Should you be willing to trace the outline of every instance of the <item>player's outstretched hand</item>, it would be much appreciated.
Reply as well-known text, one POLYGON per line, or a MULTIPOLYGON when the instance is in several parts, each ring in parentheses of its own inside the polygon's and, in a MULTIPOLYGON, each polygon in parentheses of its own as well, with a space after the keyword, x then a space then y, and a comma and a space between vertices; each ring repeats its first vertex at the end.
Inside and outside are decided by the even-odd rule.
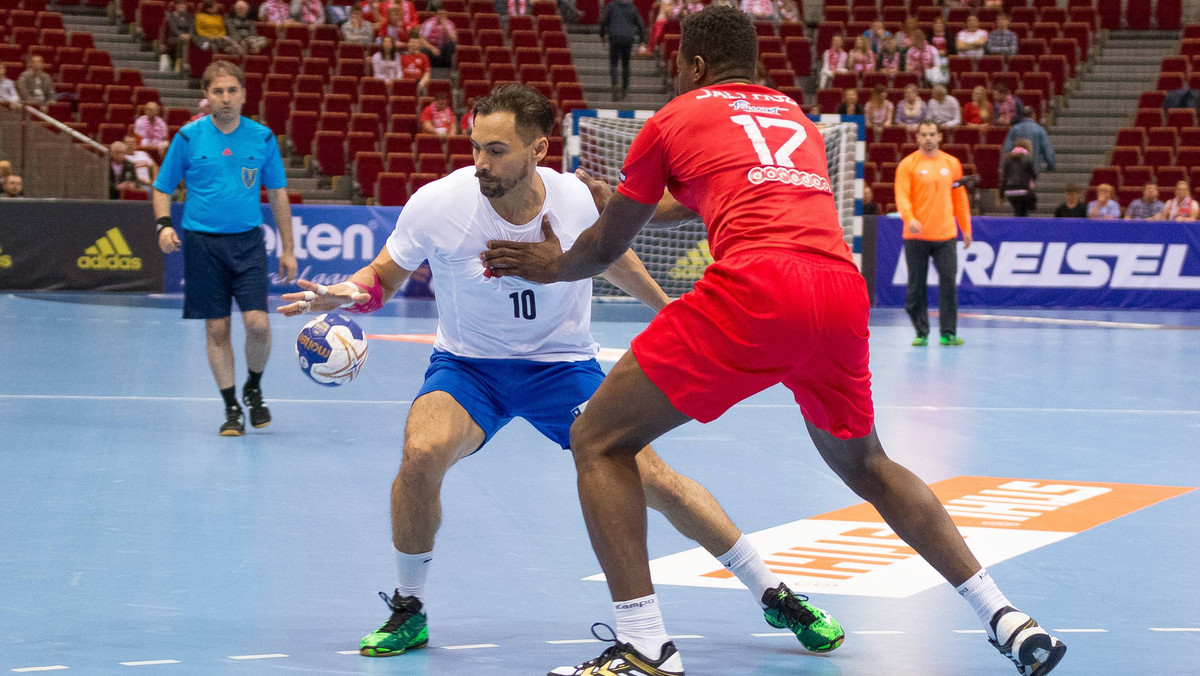
POLYGON ((286 316, 296 316, 309 311, 325 312, 337 309, 344 306, 367 302, 370 298, 369 294, 360 290, 357 286, 349 282, 328 286, 301 279, 297 283, 303 290, 282 295, 281 299, 289 304, 277 307, 277 311, 286 316))
POLYGON ((484 274, 488 277, 514 276, 538 283, 551 283, 557 281, 556 276, 559 260, 562 255, 561 245, 550 224, 549 215, 544 215, 542 221, 542 230, 546 240, 539 242, 518 242, 498 240, 489 241, 486 249, 480 256, 485 268, 484 274))
POLYGON ((603 212, 613 193, 612 189, 605 182, 595 178, 582 169, 575 170, 575 176, 585 184, 589 188, 596 207, 599 212, 603 212))

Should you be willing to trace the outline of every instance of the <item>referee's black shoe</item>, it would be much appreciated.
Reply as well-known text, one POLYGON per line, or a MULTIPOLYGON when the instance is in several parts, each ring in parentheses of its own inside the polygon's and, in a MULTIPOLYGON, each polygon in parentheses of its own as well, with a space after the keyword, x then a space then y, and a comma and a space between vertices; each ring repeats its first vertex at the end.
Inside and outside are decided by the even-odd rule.
POLYGON ((261 388, 244 386, 243 389, 243 403, 248 407, 251 425, 255 428, 263 428, 269 425, 271 421, 270 411, 264 403, 261 388))
POLYGON ((235 405, 233 406, 227 406, 225 413, 226 414, 225 421, 220 428, 220 436, 241 436, 245 433, 243 412, 240 406, 235 405))

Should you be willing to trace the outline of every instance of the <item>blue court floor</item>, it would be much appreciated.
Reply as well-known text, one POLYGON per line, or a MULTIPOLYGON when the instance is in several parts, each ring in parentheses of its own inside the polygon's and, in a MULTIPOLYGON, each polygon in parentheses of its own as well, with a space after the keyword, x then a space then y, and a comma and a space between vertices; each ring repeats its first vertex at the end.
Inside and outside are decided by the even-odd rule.
MULTIPOLYGON (((601 646, 586 642, 592 621, 612 621, 607 594, 584 532, 569 455, 517 420, 482 451, 451 470, 443 491, 444 519, 429 585, 430 648, 387 660, 357 656, 358 639, 387 619, 376 591, 395 587, 388 521, 388 490, 398 463, 404 420, 428 359, 428 344, 375 339, 361 378, 342 388, 321 388, 301 376, 291 343, 304 321, 274 316, 275 351, 263 383, 275 422, 238 439, 216 435, 223 411, 203 354, 203 324, 181 320, 176 298, 11 293, 0 297, 5 328, 0 369, 0 674, 65 670, 81 674, 273 674, 533 675, 597 655, 601 646)), ((1200 487, 1200 317, 1190 314, 965 311, 961 324, 962 348, 910 348, 911 329, 900 312, 881 309, 872 320, 872 361, 878 428, 888 452, 932 484, 960 477, 1004 477, 1053 484, 1086 484, 1200 487)), ((1130 506, 1120 500, 1073 504, 1070 523, 1096 521, 1043 545, 967 537, 994 549, 990 570, 1010 599, 1066 640, 1069 654, 1054 675, 1200 675, 1200 490, 1130 506)), ((747 591, 689 584, 686 571, 658 587, 669 631, 678 636, 688 675, 1012 675, 1014 668, 987 644, 971 609, 946 585, 923 585, 917 569, 865 592, 813 594, 849 631, 843 648, 819 657, 767 625, 747 591)), ((787 391, 772 388, 708 425, 688 424, 655 444, 668 463, 707 486, 744 531, 764 536, 860 502, 819 460, 787 391)), ((409 302, 360 321, 369 334, 428 334, 436 327, 427 303, 409 302)), ((594 331, 603 347, 623 349, 644 324, 644 312, 599 306, 594 331)), ((658 560, 694 547, 653 512, 650 518, 650 555, 658 560)))

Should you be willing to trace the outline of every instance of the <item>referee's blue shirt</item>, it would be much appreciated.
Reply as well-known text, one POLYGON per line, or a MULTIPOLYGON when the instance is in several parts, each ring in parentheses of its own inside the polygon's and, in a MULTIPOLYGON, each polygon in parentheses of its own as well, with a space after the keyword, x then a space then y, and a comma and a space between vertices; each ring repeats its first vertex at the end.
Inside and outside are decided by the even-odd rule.
POLYGON ((269 128, 242 116, 237 128, 228 135, 216 128, 210 115, 181 127, 173 138, 153 187, 163 193, 172 194, 182 178, 186 180, 187 196, 180 226, 184 229, 213 234, 235 234, 259 227, 263 222, 260 204, 260 186, 270 189, 286 187, 286 178, 276 138, 269 128))

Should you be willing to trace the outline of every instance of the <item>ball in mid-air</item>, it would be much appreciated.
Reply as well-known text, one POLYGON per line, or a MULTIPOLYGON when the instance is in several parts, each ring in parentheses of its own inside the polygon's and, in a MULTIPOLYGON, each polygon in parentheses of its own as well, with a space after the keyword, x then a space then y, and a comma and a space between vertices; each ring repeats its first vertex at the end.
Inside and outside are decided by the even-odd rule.
POLYGON ((303 327, 296 341, 296 351, 301 369, 312 381, 325 386, 339 386, 349 382, 357 376, 367 358, 368 348, 366 337, 360 326, 348 317, 338 313, 326 313, 318 316, 303 327))

